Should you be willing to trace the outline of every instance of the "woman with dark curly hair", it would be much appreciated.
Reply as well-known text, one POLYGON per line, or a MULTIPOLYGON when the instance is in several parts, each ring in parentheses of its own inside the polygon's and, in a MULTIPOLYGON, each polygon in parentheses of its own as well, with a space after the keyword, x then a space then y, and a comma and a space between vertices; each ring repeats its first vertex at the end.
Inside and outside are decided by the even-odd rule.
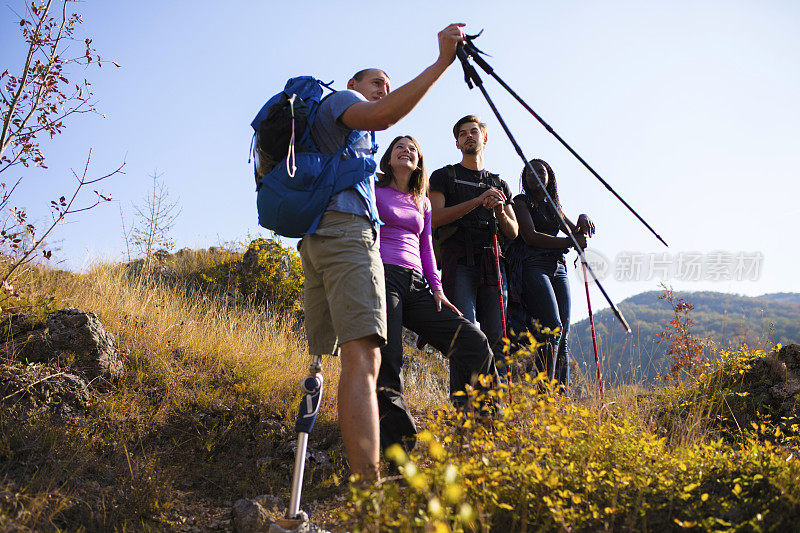
POLYGON ((560 203, 555 175, 550 165, 540 159, 532 159, 530 164, 551 197, 555 206, 547 200, 535 177, 524 167, 521 177, 521 187, 524 192, 513 199, 513 205, 519 226, 519 234, 507 251, 507 257, 511 297, 518 305, 510 310, 512 329, 518 333, 529 330, 539 342, 544 343, 535 359, 538 372, 546 372, 550 379, 556 379, 565 387, 569 387, 569 356, 567 342, 570 320, 570 290, 567 275, 565 255, 573 245, 569 236, 558 236, 559 231, 563 231, 556 212, 561 213, 575 239, 582 248, 586 248, 586 239, 595 233, 594 224, 586 214, 581 214, 575 225, 564 215, 560 203))
POLYGON ((384 265, 387 306, 387 343, 381 350, 382 359, 377 382, 380 419, 381 445, 382 449, 399 442, 408 450, 415 444, 416 426, 402 396, 403 392, 403 326, 421 335, 425 341, 449 358, 451 399, 458 407, 465 403, 465 395, 454 396, 468 384, 476 385, 476 377, 481 374, 492 375, 494 371, 493 355, 486 337, 475 325, 463 318, 458 310, 445 296, 435 264, 431 233, 431 205, 427 196, 428 179, 419 145, 411 136, 400 136, 394 139, 380 161, 381 175, 376 187, 376 201, 379 215, 384 224, 380 229, 380 252, 384 265))

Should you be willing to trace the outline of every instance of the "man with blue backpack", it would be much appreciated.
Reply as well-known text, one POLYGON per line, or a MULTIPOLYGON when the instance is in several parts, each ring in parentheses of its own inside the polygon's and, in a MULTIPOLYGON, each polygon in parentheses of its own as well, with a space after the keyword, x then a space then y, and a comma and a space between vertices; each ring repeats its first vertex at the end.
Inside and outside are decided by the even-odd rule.
POLYGON ((364 162, 368 175, 354 185, 332 195, 325 210, 302 238, 300 250, 305 276, 305 320, 311 356, 333 353, 338 343, 341 359, 338 401, 339 420, 351 471, 366 480, 377 480, 379 463, 379 421, 376 391, 376 381, 381 359, 380 348, 387 341, 386 306, 382 263, 378 247, 378 228, 380 224, 375 204, 373 155, 377 150, 372 132, 388 129, 412 110, 455 59, 456 46, 464 41, 463 24, 451 24, 438 34, 439 55, 436 62, 411 81, 391 92, 389 78, 381 69, 361 70, 348 81, 347 90, 334 93, 321 100, 310 129, 312 138, 320 153, 330 155, 344 149, 341 159, 353 163, 364 162))

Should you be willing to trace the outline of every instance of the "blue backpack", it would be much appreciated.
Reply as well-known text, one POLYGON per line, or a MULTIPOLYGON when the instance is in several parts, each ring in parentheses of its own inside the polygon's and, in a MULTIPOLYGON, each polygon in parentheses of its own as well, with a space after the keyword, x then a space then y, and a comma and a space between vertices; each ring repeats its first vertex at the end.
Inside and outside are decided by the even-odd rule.
MULTIPOLYGON (((275 95, 266 102, 251 123, 254 133, 252 145, 256 184, 259 225, 285 237, 296 238, 315 231, 332 195, 348 188, 369 183, 376 169, 376 162, 371 158, 358 158, 351 147, 368 132, 352 131, 341 148, 331 156, 319 152, 311 136, 311 127, 322 99, 323 86, 334 92, 329 86, 309 75, 288 79, 283 91, 275 95)), ((372 132, 373 154, 377 151, 372 132)))

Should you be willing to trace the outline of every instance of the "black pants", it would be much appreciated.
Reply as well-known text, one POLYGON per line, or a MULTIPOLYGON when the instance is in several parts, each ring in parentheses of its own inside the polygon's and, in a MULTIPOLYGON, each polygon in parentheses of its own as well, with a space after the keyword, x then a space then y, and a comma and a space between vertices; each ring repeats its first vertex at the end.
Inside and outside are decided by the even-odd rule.
POLYGON ((403 357, 402 330, 403 326, 421 335, 429 344, 449 358, 451 399, 457 406, 465 402, 464 396, 452 396, 456 392, 465 390, 466 384, 475 384, 475 378, 480 374, 493 375, 495 371, 492 351, 485 335, 472 323, 444 306, 441 311, 437 311, 435 302, 424 277, 415 270, 394 265, 384 264, 387 305, 387 343, 381 350, 382 359, 377 382, 380 419, 381 447, 384 449, 395 443, 401 443, 408 449, 412 448, 415 442, 416 427, 412 416, 403 400, 403 377, 402 373, 403 357))

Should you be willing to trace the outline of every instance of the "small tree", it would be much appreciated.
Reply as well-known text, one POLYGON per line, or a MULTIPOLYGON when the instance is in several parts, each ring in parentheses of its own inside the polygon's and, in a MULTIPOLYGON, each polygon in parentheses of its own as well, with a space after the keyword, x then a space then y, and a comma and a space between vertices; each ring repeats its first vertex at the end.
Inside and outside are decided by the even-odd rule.
MULTIPOLYGON (((73 67, 94 65, 101 66, 103 61, 96 53, 90 38, 78 39, 75 35, 76 29, 83 21, 78 13, 69 13, 68 6, 73 0, 36 0, 29 3, 19 21, 22 39, 27 44, 27 52, 17 72, 12 74, 7 67, 0 76, 0 175, 19 165, 46 168, 44 155, 38 141, 40 134, 47 134, 51 139, 63 131, 68 116, 83 113, 96 113, 90 84, 86 79, 77 83, 69 79, 74 76, 73 67), (73 52, 75 42, 81 42, 78 53, 73 52)), ((2 288, 6 295, 13 292, 11 285, 21 266, 33 259, 35 250, 41 249, 43 257, 49 258, 52 252, 42 248, 45 239, 55 227, 69 215, 90 209, 110 198, 95 190, 95 201, 81 207, 74 205, 79 193, 85 187, 122 172, 123 164, 115 170, 98 178, 88 177, 88 170, 91 159, 91 149, 82 172, 71 171, 77 182, 72 193, 66 194, 50 202, 53 215, 52 223, 40 234, 29 221, 25 209, 14 205, 13 195, 23 176, 0 184, 0 262, 10 264, 2 280, 2 288)), ((1 303, 6 296, 0 296, 1 303)))
POLYGON ((670 372, 663 379, 675 383, 682 381, 686 375, 697 377, 711 367, 705 356, 707 342, 694 336, 691 330, 694 325, 693 319, 689 316, 694 307, 692 303, 683 298, 677 298, 671 288, 661 284, 665 292, 657 298, 667 301, 672 308, 673 317, 663 331, 657 335, 659 343, 664 342, 669 342, 666 354, 671 358, 670 372))
POLYGON ((154 253, 158 250, 163 249, 168 251, 174 247, 174 242, 171 237, 170 233, 180 212, 177 201, 172 201, 169 196, 169 192, 162 179, 163 175, 155 171, 151 176, 153 183, 152 188, 141 206, 134 205, 136 220, 131 231, 131 241, 133 245, 145 259, 146 265, 150 266, 154 253))

